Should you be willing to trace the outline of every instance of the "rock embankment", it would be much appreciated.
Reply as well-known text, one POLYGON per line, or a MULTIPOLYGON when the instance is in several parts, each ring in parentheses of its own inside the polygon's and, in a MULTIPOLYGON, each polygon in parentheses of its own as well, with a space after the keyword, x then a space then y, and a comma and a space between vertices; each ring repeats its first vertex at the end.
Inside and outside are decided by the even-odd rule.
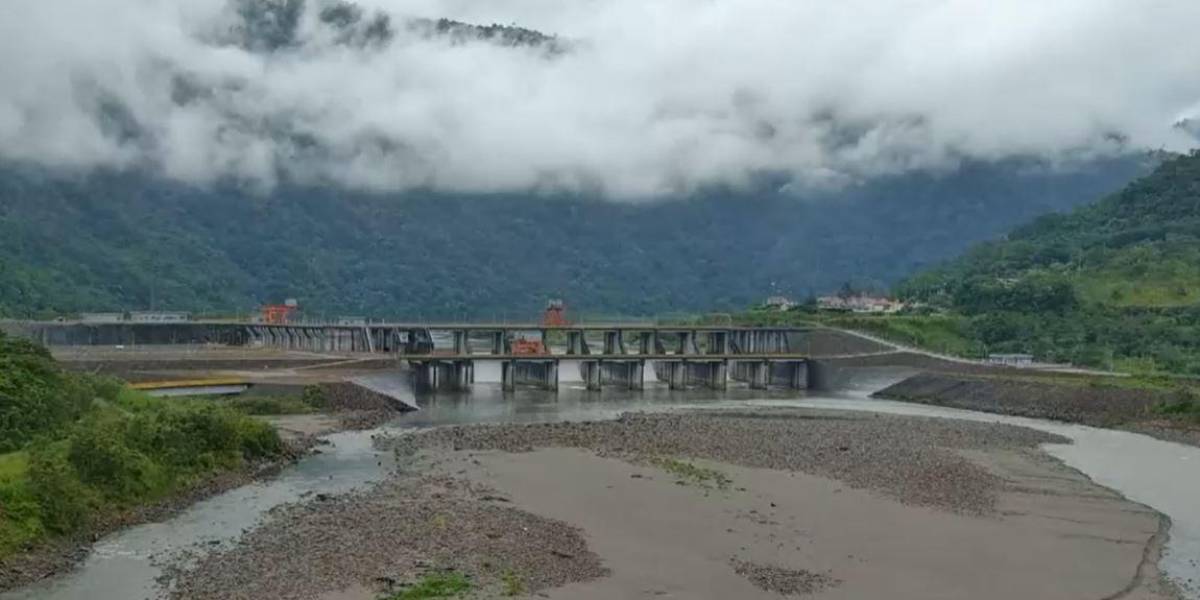
POLYGON ((1095 386, 1080 382, 1058 383, 1006 378, 928 373, 923 372, 875 393, 874 397, 954 408, 1075 423, 1098 427, 1130 429, 1170 441, 1200 445, 1200 425, 1189 424, 1185 419, 1168 417, 1157 412, 1154 408, 1173 399, 1171 391, 1095 386))
POLYGON ((322 383, 318 385, 320 401, 319 408, 338 417, 341 429, 354 430, 372 429, 394 418, 400 413, 413 410, 411 406, 398 399, 370 389, 353 381, 322 383))

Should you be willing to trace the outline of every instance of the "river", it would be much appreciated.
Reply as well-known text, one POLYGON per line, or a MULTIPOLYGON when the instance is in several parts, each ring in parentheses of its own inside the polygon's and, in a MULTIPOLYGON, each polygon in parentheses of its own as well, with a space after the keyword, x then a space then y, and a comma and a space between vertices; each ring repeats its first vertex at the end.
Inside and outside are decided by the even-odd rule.
POLYGON ((1200 448, 1165 442, 1137 434, 1014 417, 872 399, 867 395, 903 375, 893 370, 875 370, 853 380, 848 388, 830 393, 752 390, 736 387, 724 392, 701 390, 674 392, 655 385, 642 392, 606 390, 600 395, 568 382, 557 394, 525 389, 514 395, 503 395, 488 373, 476 373, 480 382, 472 393, 415 398, 424 409, 404 415, 379 430, 331 434, 322 453, 305 458, 268 481, 242 487, 198 503, 165 522, 129 528, 100 540, 84 563, 72 573, 0 596, 0 600, 130 600, 155 597, 161 562, 173 554, 190 549, 211 549, 234 543, 243 531, 253 527, 269 509, 319 493, 336 494, 360 489, 382 479, 393 465, 391 454, 374 451, 371 435, 448 424, 609 419, 628 411, 730 408, 742 406, 799 407, 865 411, 1008 423, 1058 434, 1073 440, 1073 444, 1047 445, 1045 450, 1098 482, 1169 516, 1174 524, 1160 567, 1184 589, 1189 600, 1200 600, 1200 475, 1200 448))

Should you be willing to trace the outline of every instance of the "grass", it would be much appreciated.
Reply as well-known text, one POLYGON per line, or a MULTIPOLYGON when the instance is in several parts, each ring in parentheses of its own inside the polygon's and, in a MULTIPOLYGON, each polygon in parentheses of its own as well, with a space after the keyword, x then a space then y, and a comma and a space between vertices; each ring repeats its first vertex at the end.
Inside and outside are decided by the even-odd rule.
POLYGON ((736 321, 741 324, 759 326, 825 326, 861 332, 900 344, 949 355, 976 358, 982 357, 985 352, 981 344, 972 338, 969 331, 969 320, 964 316, 943 314, 913 315, 856 314, 819 311, 795 310, 784 312, 769 310, 752 310, 736 316, 736 321))
POLYGON ((981 357, 984 352, 979 343, 972 339, 967 330, 968 322, 965 317, 948 315, 835 315, 837 316, 819 316, 818 321, 828 326, 863 332, 897 343, 949 355, 967 357, 981 357))
POLYGON ((0 454, 0 485, 6 484, 12 481, 23 479, 28 469, 28 456, 26 452, 19 451, 5 454, 0 454))
POLYGON ((1086 270, 1076 275, 1073 282, 1081 299, 1088 302, 1113 306, 1167 307, 1192 305, 1200 301, 1200 269, 1196 262, 1200 255, 1194 245, 1173 246, 1151 245, 1127 248, 1117 251, 1110 256, 1111 262, 1106 268, 1086 270))
POLYGON ((508 570, 501 576, 501 580, 503 587, 504 596, 517 596, 525 593, 526 589, 524 579, 518 574, 512 570, 508 570))
POLYGON ((470 590, 472 586, 464 574, 453 571, 445 571, 426 575, 412 586, 402 591, 385 596, 380 600, 427 600, 453 598, 461 596, 470 590))
POLYGON ((28 480, 29 460, 28 453, 21 451, 0 455, 0 557, 5 556, 36 540, 45 533, 38 514, 38 504, 36 498, 30 489, 28 480))
POLYGON ((1157 413, 1164 415, 1184 418, 1200 424, 1200 394, 1193 390, 1189 389, 1177 392, 1173 398, 1158 405, 1155 409, 1157 413))
POLYGON ((1036 371, 985 374, 961 375, 981 379, 995 379, 1007 381, 1018 381, 1075 387, 1106 388, 1141 390, 1152 392, 1166 392, 1175 391, 1184 393, 1200 391, 1200 383, 1195 378, 1163 374, 1099 375, 1088 373, 1036 371))
POLYGON ((666 457, 658 457, 650 460, 650 463, 678 477, 683 481, 700 486, 724 490, 730 487, 732 480, 718 470, 698 466, 692 463, 666 457))
POLYGON ((300 396, 284 395, 242 395, 238 396, 218 398, 218 402, 242 414, 258 416, 267 416, 305 414, 317 412, 317 408, 300 396))

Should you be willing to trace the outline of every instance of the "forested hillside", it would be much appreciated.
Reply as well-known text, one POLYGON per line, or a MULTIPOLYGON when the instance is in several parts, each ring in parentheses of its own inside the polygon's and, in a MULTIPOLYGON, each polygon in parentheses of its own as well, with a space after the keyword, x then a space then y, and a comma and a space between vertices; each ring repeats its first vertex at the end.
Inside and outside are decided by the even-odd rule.
POLYGON ((12 316, 43 316, 89 310, 160 308, 222 313, 253 310, 259 303, 297 297, 311 314, 360 314, 397 317, 532 316, 548 297, 564 297, 576 312, 640 314, 741 308, 775 291, 800 296, 836 288, 847 280, 866 286, 885 286, 1037 215, 1064 210, 1114 190, 1147 169, 1148 158, 1139 155, 1060 173, 1033 163, 968 164, 950 175, 911 174, 826 193, 805 195, 716 190, 690 198, 637 203, 574 197, 518 195, 464 196, 425 192, 380 195, 282 185, 267 195, 235 187, 193 187, 135 173, 96 172, 75 176, 11 165, 0 171, 0 312, 12 316))
POLYGON ((1046 215, 1013 231, 1004 241, 981 244, 961 258, 910 279, 900 286, 901 295, 952 309, 970 317, 972 334, 992 351, 1029 351, 1051 360, 1071 360, 1089 365, 1200 373, 1200 153, 1167 160, 1154 173, 1097 202, 1066 214, 1046 215))

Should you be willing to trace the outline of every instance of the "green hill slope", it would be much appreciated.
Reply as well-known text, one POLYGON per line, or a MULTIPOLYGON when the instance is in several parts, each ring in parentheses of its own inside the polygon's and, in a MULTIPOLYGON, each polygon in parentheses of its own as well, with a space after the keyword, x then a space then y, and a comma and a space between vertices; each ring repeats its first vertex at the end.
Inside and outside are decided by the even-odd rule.
POLYGON ((1065 214, 1047 215, 1013 231, 1006 240, 979 245, 961 258, 908 279, 898 287, 902 296, 943 306, 972 317, 972 332, 992 351, 1029 351, 1049 360, 1070 360, 1089 365, 1200 373, 1200 153, 1166 160, 1156 171, 1096 203, 1065 214))
POLYGON ((77 311, 157 308, 225 313, 254 310, 258 303, 296 297, 310 313, 405 317, 533 317, 549 297, 564 297, 575 312, 640 314, 731 309, 751 304, 776 291, 797 296, 834 289, 847 280, 882 287, 1042 213, 1066 209, 1113 190, 1146 171, 1146 158, 1130 156, 1063 173, 1025 162, 968 165, 947 175, 912 174, 816 196, 798 197, 770 190, 709 193, 671 201, 621 203, 590 198, 519 195, 464 196, 423 192, 372 194, 282 186, 266 196, 231 187, 196 188, 132 173, 98 173, 77 177, 21 168, 0 168, 0 314, 37 317, 77 311))

